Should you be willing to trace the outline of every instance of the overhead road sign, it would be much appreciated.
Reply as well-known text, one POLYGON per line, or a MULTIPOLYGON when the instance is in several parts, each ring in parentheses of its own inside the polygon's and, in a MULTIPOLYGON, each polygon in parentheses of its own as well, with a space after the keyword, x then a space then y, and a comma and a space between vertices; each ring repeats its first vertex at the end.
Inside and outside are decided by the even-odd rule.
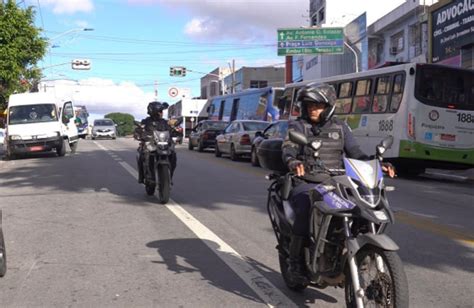
POLYGON ((330 54, 340 54, 344 53, 344 37, 343 28, 297 28, 293 29, 278 29, 278 56, 293 55, 330 54))

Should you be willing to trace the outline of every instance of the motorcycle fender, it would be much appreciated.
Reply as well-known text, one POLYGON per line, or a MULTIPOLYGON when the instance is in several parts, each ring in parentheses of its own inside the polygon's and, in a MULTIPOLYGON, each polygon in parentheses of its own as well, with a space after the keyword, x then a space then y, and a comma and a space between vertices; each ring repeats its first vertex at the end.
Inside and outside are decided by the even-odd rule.
POLYGON ((399 249, 398 245, 394 242, 391 238, 384 234, 363 234, 354 238, 346 240, 346 246, 348 250, 348 256, 351 257, 356 255, 356 253, 366 245, 370 245, 381 248, 381 249, 389 251, 395 251, 399 249))

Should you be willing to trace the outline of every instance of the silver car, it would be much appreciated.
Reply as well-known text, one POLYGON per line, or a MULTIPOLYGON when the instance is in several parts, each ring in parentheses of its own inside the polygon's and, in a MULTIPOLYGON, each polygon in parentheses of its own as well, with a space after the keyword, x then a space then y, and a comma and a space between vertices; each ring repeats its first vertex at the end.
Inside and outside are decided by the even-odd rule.
POLYGON ((114 122, 110 119, 105 118, 103 119, 98 119, 94 120, 94 122, 92 130, 92 139, 94 140, 98 138, 107 138, 116 139, 117 132, 116 131, 116 126, 114 122))
POLYGON ((223 134, 216 136, 215 156, 220 157, 223 153, 228 154, 232 160, 236 160, 243 155, 250 155, 253 140, 257 131, 263 131, 270 123, 265 121, 245 120, 235 120, 226 127, 223 134))

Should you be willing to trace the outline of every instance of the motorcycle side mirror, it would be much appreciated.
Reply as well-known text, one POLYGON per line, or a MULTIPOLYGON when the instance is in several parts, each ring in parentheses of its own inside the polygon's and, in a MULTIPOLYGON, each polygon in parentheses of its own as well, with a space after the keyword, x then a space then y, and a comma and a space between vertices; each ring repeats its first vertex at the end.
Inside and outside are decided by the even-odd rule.
POLYGON ((308 141, 305 135, 302 134, 293 130, 290 130, 289 133, 289 138, 292 142, 300 145, 304 145, 308 144, 308 141))
POLYGON ((262 137, 263 139, 264 136, 262 132, 260 131, 258 131, 255 133, 255 137, 262 137))
POLYGON ((166 102, 162 103, 162 105, 163 109, 167 109, 169 106, 170 105, 166 102))

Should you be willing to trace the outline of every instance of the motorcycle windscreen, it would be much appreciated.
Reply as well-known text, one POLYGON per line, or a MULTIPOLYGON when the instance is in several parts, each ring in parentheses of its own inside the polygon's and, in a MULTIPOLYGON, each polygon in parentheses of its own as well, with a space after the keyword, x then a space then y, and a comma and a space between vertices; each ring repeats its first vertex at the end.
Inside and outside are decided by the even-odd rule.
POLYGON ((361 183, 370 189, 374 189, 382 178, 383 177, 382 170, 380 164, 378 160, 363 161, 354 159, 345 158, 344 162, 346 173, 349 177, 361 183))

